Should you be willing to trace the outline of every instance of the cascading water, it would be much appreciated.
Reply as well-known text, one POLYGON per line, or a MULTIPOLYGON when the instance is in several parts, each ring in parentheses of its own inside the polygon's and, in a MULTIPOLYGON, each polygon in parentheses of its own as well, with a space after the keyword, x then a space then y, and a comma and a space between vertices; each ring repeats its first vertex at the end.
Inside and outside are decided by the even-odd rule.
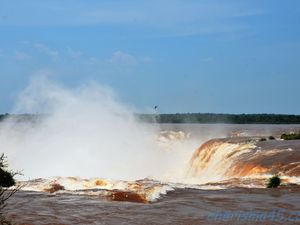
POLYGON ((232 178, 269 176, 276 174, 283 176, 287 176, 296 178, 300 177, 300 146, 299 142, 291 143, 293 142, 272 141, 264 143, 254 138, 250 139, 217 139, 208 141, 199 147, 194 153, 190 161, 189 167, 186 174, 187 179, 194 179, 194 182, 204 183, 211 182, 216 182, 232 178), (287 147, 292 145, 294 148, 287 147))
POLYGON ((202 183, 212 182, 219 181, 225 179, 228 172, 232 167, 235 160, 238 157, 242 154, 249 152, 255 148, 255 145, 246 143, 247 144, 235 144, 219 142, 214 140, 206 143, 196 150, 192 157, 190 161, 190 167, 187 172, 187 177, 197 177, 199 182, 202 183))

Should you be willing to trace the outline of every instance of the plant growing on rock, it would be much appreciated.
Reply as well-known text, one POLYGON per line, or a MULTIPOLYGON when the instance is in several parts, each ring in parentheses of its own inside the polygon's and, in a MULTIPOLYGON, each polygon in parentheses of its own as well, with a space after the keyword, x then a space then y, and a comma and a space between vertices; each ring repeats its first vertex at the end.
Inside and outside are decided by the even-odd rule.
POLYGON ((273 177, 269 178, 267 185, 267 188, 276 188, 281 184, 281 180, 279 176, 278 175, 274 175, 276 176, 271 176, 273 177))
POLYGON ((9 171, 8 169, 8 165, 6 159, 6 158, 3 153, 0 157, 0 224, 10 224, 10 222, 6 220, 4 216, 3 215, 3 210, 6 205, 7 200, 12 196, 18 191, 20 187, 15 188, 15 189, 10 190, 6 189, 13 186, 16 184, 14 177, 15 175, 20 174, 12 171, 9 171))

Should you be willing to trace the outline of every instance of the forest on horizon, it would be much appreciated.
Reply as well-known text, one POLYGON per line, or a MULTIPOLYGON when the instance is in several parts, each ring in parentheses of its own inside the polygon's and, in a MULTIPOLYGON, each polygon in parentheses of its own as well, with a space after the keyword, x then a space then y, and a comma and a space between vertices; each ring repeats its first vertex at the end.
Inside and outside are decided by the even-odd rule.
MULTIPOLYGON (((135 114, 138 120, 142 122, 153 123, 202 123, 207 124, 212 123, 241 124, 300 124, 300 115, 272 114, 228 114, 206 113, 176 113, 172 114, 135 114)), ((5 119, 12 118, 19 122, 30 121, 34 122, 39 120, 47 116, 47 114, 9 114, 0 114, 0 122, 4 121, 5 119)))

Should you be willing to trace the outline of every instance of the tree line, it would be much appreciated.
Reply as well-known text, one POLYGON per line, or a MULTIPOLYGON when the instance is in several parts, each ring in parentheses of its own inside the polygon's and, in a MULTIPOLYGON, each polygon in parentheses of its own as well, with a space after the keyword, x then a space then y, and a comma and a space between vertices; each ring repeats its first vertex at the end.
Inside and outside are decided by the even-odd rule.
POLYGON ((273 114, 226 114, 204 113, 177 113, 175 114, 137 114, 137 116, 140 120, 144 122, 159 123, 217 123, 238 124, 300 124, 300 115, 273 114))

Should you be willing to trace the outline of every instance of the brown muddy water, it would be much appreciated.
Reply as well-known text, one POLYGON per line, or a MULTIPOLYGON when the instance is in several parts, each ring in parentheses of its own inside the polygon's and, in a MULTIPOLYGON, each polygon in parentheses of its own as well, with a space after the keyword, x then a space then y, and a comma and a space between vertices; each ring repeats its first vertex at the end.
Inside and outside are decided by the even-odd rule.
POLYGON ((43 178, 18 182, 23 188, 9 199, 7 206, 3 211, 3 215, 14 224, 300 224, 300 141, 284 141, 279 139, 281 133, 300 130, 300 125, 235 125, 163 124, 157 141, 168 151, 185 146, 195 146, 188 150, 188 159, 179 177, 174 178, 174 174, 160 180, 148 178, 134 181, 116 180, 95 178, 61 177, 43 178), (278 189, 269 189, 265 188, 267 180, 274 174, 280 175, 283 183, 278 189), (274 136, 276 140, 261 141, 261 137, 267 137, 274 136), (192 139, 192 145, 185 144, 192 139))
POLYGON ((18 192, 9 202, 8 206, 5 210, 7 213, 7 218, 17 224, 255 224, 295 224, 300 223, 300 201, 298 188, 277 189, 275 190, 250 188, 232 188, 221 190, 210 190, 180 189, 170 192, 157 202, 146 204, 127 202, 117 202, 104 200, 97 197, 60 194, 55 195, 35 192, 18 192))

